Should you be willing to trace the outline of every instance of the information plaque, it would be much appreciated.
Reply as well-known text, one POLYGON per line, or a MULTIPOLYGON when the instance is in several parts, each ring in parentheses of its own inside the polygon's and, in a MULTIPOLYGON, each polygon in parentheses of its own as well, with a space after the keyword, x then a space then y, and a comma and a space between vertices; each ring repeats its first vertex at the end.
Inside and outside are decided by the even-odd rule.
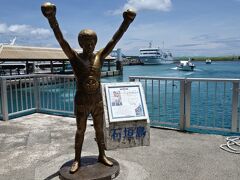
POLYGON ((124 82, 122 83, 102 83, 102 95, 103 97, 105 126, 104 130, 105 134, 105 141, 106 149, 111 149, 131 147, 140 146, 148 146, 150 143, 150 134, 149 119, 147 107, 144 93, 141 82, 124 82))
POLYGON ((133 82, 135 83, 123 83, 109 84, 105 84, 105 88, 107 104, 108 107, 109 119, 110 122, 127 121, 140 120, 147 119, 148 117, 145 99, 141 83, 137 82, 133 82))

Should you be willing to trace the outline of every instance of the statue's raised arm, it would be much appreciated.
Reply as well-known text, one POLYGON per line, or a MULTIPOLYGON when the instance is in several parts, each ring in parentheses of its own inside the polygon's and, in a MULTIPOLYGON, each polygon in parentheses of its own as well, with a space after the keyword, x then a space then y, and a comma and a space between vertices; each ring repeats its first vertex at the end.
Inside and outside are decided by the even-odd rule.
POLYGON ((52 29, 54 33, 57 40, 62 48, 64 52, 70 60, 75 58, 76 56, 76 52, 72 49, 68 43, 64 38, 60 29, 55 15, 56 15, 56 6, 53 4, 49 2, 45 2, 47 3, 42 4, 41 8, 43 15, 47 18, 52 29))
POLYGON ((122 36, 128 28, 130 24, 131 24, 134 19, 136 15, 136 12, 130 9, 129 9, 123 13, 123 17, 124 19, 121 25, 117 31, 113 36, 112 38, 108 43, 105 48, 101 49, 100 51, 102 60, 109 55, 114 48, 117 43, 121 38, 122 36))

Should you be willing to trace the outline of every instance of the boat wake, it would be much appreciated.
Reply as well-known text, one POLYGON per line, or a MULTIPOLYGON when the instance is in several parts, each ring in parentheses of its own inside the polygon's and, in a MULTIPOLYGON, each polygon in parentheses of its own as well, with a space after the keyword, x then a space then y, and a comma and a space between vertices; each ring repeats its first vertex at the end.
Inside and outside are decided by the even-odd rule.
MULTIPOLYGON (((196 71, 201 72, 204 70, 195 68, 192 72, 196 71)), ((174 68, 169 68, 173 70, 178 70, 178 68, 176 67, 172 67, 174 68)), ((184 72, 183 70, 182 72, 184 72)), ((186 70, 185 72, 187 72, 186 70)))
POLYGON ((190 72, 188 72, 184 74, 185 76, 189 76, 195 72, 192 71, 190 72))
POLYGON ((199 71, 200 72, 204 70, 199 69, 194 69, 194 71, 199 71))

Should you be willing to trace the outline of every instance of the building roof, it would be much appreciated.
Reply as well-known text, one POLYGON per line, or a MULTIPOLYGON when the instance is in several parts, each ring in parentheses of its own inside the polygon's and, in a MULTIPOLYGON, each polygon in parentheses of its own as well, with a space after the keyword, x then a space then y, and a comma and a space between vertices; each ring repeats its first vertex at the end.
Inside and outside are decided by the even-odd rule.
MULTIPOLYGON (((14 61, 19 60, 17 61, 26 60, 65 60, 69 59, 67 57, 61 48, 57 48, 39 47, 23 46, 11 45, 7 45, 4 44, 0 45, 0 61, 5 61, 9 60, 14 61)), ((110 55, 105 58, 105 59, 110 60, 115 60, 116 58, 110 55)), ((77 52, 81 52, 82 51, 78 49, 77 52)))
POLYGON ((1 45, 0 48, 0 60, 43 60, 47 60, 45 59, 52 60, 63 60, 68 59, 64 53, 61 48, 56 48, 38 47, 23 46, 7 45, 1 45))

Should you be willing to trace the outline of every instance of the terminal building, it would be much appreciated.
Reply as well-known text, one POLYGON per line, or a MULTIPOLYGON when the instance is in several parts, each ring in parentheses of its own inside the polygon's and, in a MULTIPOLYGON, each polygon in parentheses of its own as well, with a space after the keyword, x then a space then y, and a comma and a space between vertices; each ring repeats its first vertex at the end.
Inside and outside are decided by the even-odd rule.
MULTIPOLYGON (((71 73, 72 69, 70 63, 68 59, 64 53, 61 48, 38 47, 24 46, 13 45, 7 44, 9 45, 2 44, 0 47, 0 76, 5 75, 14 75, 37 73, 61 73, 65 74, 67 73, 71 73)), ((106 59, 107 62, 114 62, 114 64, 119 57, 114 57, 110 55, 106 59)), ((82 52, 79 48, 76 52, 82 52)), ((106 64, 110 66, 110 63, 104 63, 106 64)))

